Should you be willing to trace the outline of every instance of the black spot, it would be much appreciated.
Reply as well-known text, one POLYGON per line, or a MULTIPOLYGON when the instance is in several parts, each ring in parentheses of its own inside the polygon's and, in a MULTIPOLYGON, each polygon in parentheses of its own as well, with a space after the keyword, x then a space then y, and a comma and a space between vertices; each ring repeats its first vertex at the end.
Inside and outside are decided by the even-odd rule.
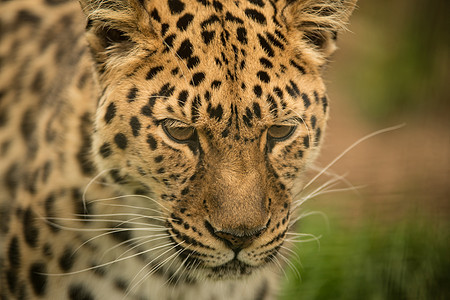
POLYGON ((222 12, 223 6, 219 1, 215 0, 213 2, 213 6, 215 9, 215 10, 220 12, 221 10, 222 12))
POLYGON ((321 99, 323 107, 324 114, 325 112, 326 114, 328 104, 328 100, 326 96, 323 96, 321 99))
MULTIPOLYGON (((0 110, 0 127, 5 126, 8 120, 8 118, 9 118, 6 110, 2 110, 1 112, 0 110)), ((0 99, 1 101, 1 96, 0 99)))
POLYGON ((245 124, 249 127, 252 127, 251 121, 253 118, 253 114, 249 107, 246 108, 246 113, 243 117, 243 120, 245 124))
POLYGON ((290 59, 290 64, 296 68, 301 74, 306 74, 306 72, 304 68, 296 63, 295 61, 291 60, 290 59))
POLYGON ((183 90, 179 93, 178 98, 178 102, 179 106, 183 107, 184 106, 189 95, 188 91, 184 90, 183 90))
POLYGON ((69 272, 72 267, 75 261, 75 253, 72 248, 67 247, 59 259, 59 265, 62 271, 63 270, 65 272, 69 272))
MULTIPOLYGON (((169 97, 172 96, 175 89, 175 86, 171 86, 170 83, 167 83, 163 85, 160 90, 157 94, 159 96, 169 97)), ((157 97, 154 97, 157 95, 152 95, 150 98, 149 103, 149 105, 152 109, 153 107, 157 97)))
POLYGON ((119 133, 115 135, 114 140, 115 144, 121 149, 125 149, 127 146, 127 140, 126 136, 122 133, 119 133))
POLYGON ((39 296, 43 296, 45 294, 47 283, 47 277, 46 273, 47 273, 46 267, 44 263, 34 263, 30 266, 29 273, 29 280, 33 289, 34 293, 39 296))
MULTIPOLYGON (((38 16, 34 14, 33 15, 30 11, 23 9, 19 11, 16 18, 16 22, 21 23, 19 24, 24 24, 28 23, 35 26, 39 25, 40 21, 41 23, 41 18, 38 16)), ((49 2, 48 0, 46 1, 49 2)))
POLYGON ((91 152, 90 154, 92 142, 91 138, 92 130, 92 121, 90 117, 89 113, 86 113, 81 116, 80 121, 79 130, 82 143, 80 148, 77 154, 77 158, 79 162, 82 172, 86 175, 90 175, 94 172, 95 168, 93 163, 90 158, 91 156, 91 152))
POLYGON ((33 109, 30 109, 26 110, 22 117, 21 124, 21 132, 26 142, 27 141, 28 142, 34 132, 36 127, 35 124, 35 120, 34 115, 35 117, 34 110, 33 109))
MULTIPOLYGON (((122 184, 126 183, 126 179, 125 176, 120 175, 120 172, 116 169, 114 169, 110 171, 109 174, 114 181, 115 182, 121 184, 122 184)), ((83 209, 82 208, 81 213, 83 213, 83 209)))
POLYGON ((152 68, 151 68, 147 74, 146 79, 149 80, 153 79, 155 75, 156 75, 165 68, 162 66, 157 66, 152 68))
POLYGON ((156 150, 157 146, 157 142, 154 137, 150 134, 148 134, 147 137, 147 142, 149 145, 151 150, 156 150))
POLYGON ((270 81, 270 77, 267 72, 263 71, 258 71, 257 73, 257 77, 262 81, 266 83, 269 83, 270 81))
POLYGON ((158 9, 153 9, 150 15, 151 15, 152 18, 158 22, 161 22, 161 19, 157 10, 158 9))
POLYGON ((45 209, 46 215, 49 219, 50 222, 47 223, 49 227, 52 232, 57 232, 61 229, 58 227, 57 222, 54 218, 57 217, 57 213, 55 210, 55 196, 51 193, 45 200, 45 209))
POLYGON ((152 112, 151 108, 147 105, 143 106, 141 109, 141 113, 146 116, 151 116, 152 114, 152 112))
POLYGON ((31 85, 31 89, 35 92, 37 93, 41 92, 44 85, 44 80, 42 70, 39 70, 36 74, 31 85))
POLYGON ((319 126, 316 130, 314 145, 317 146, 318 146, 320 140, 321 134, 321 129, 319 126))
POLYGON ((165 173, 165 169, 164 168, 160 168, 157 170, 157 174, 161 174, 165 173))
POLYGON ((161 155, 158 156, 154 158, 155 163, 159 163, 162 162, 164 157, 161 155))
MULTIPOLYGON (((83 195, 81 190, 76 188, 72 188, 71 190, 71 194, 74 207, 74 212, 76 217, 80 219, 87 220, 91 218, 91 217, 88 213, 91 207, 92 206, 90 202, 85 202, 81 199, 83 199, 83 195)), ((84 224, 88 224, 85 222, 81 223, 84 224)), ((109 173, 112 174, 114 170, 109 173)))
POLYGON ((192 21, 194 17, 192 14, 187 13, 181 17, 177 22, 177 26, 181 31, 185 31, 186 29, 192 21))
POLYGON ((313 95, 314 94, 315 103, 318 104, 320 99, 319 100, 319 96, 317 92, 318 91, 314 91, 313 95))
POLYGON ((4 183, 11 195, 14 195, 18 184, 19 178, 19 176, 21 176, 20 169, 17 163, 13 163, 6 171, 6 176, 4 180, 4 183))
POLYGON ((262 57, 261 59, 260 57, 260 63, 265 67, 271 69, 269 68, 273 68, 273 64, 267 59, 262 57))
POLYGON ((226 21, 234 22, 235 23, 242 24, 244 23, 242 19, 233 15, 229 12, 227 12, 225 18, 226 21))
POLYGON ((265 16, 258 11, 254 9, 246 9, 245 12, 246 16, 261 24, 266 24, 266 20, 265 16))
POLYGON ((135 101, 136 96, 138 91, 138 88, 134 87, 130 89, 127 95, 127 101, 130 103, 134 101, 135 101))
POLYGON ((114 102, 111 102, 108 106, 105 114, 104 119, 107 124, 109 124, 112 119, 113 119, 116 114, 116 107, 114 102))
POLYGON ((185 59, 190 57, 193 53, 193 46, 189 40, 190 39, 185 39, 181 44, 176 53, 180 58, 185 59))
POLYGON ((226 129, 222 131, 221 135, 224 139, 225 138, 229 135, 229 128, 226 128, 226 129))
POLYGON ((138 137, 140 132, 141 126, 141 124, 139 120, 136 116, 132 116, 130 120, 130 125, 132 130, 133 136, 137 137, 137 135, 138 137))
POLYGON ((181 195, 187 195, 189 192, 189 188, 188 187, 184 188, 181 192, 181 195))
POLYGON ((169 8, 172 14, 178 14, 182 12, 184 10, 185 4, 179 0, 168 0, 168 2, 169 8))
POLYGON ((197 120, 199 116, 199 112, 198 109, 199 108, 201 104, 201 100, 199 95, 197 95, 196 97, 195 95, 191 108, 191 119, 194 124, 197 120))
POLYGON ((215 31, 211 31, 203 30, 201 34, 203 40, 206 45, 210 45, 209 44, 214 37, 215 35, 215 31))
POLYGON ((6 271, 6 277, 8 286, 10 291, 14 294, 16 290, 18 278, 18 270, 10 269, 6 271))
POLYGON ((298 95, 292 87, 288 85, 286 85, 286 90, 291 97, 296 98, 297 98, 298 95))
POLYGON ((262 89, 260 85, 255 85, 253 89, 255 95, 259 98, 261 97, 262 93, 262 89))
POLYGON ((272 95, 269 94, 267 97, 266 101, 268 102, 270 106, 270 110, 271 114, 273 114, 276 118, 278 115, 278 106, 275 100, 272 95))
POLYGON ((281 99, 283 99, 284 98, 283 93, 283 92, 280 88, 276 87, 273 89, 274 92, 277 96, 278 97, 281 99))
POLYGON ((216 89, 218 89, 221 85, 221 81, 215 80, 211 83, 211 88, 216 89))
POLYGON ((265 2, 264 4, 263 0, 248 0, 248 2, 249 2, 260 7, 264 7, 265 6, 265 2))
POLYGON ((297 85, 291 80, 289 82, 294 92, 298 95, 300 95, 300 91, 297 85))
POLYGON ((15 269, 19 268, 21 263, 21 254, 19 242, 17 236, 14 236, 11 241, 8 250, 8 256, 10 267, 10 268, 15 269))
POLYGON ((99 151, 100 155, 104 158, 105 158, 109 157, 112 153, 111 148, 109 143, 105 143, 100 147, 99 151))
POLYGON ((274 57, 274 51, 273 49, 267 41, 262 35, 258 34, 258 39, 260 44, 262 48, 267 54, 268 56, 273 57, 274 57))
POLYGON ((24 178, 25 183, 25 187, 31 194, 35 194, 37 190, 36 187, 36 185, 38 177, 38 171, 40 170, 35 170, 37 171, 26 173, 25 174, 24 178))
POLYGON ((208 102, 210 101, 211 97, 211 95, 209 91, 206 91, 204 95, 205 100, 208 102))
POLYGON ((265 32, 266 36, 268 39, 272 44, 273 45, 283 50, 284 50, 284 46, 275 36, 268 32, 265 32))
POLYGON ((307 95, 303 93, 301 96, 302 96, 303 103, 305 108, 308 108, 311 104, 311 102, 308 96, 309 95, 307 95))
POLYGON ((309 135, 305 136, 303 138, 303 143, 305 148, 308 149, 310 145, 309 139, 309 135))
POLYGON ((240 43, 244 44, 244 45, 248 43, 247 32, 245 28, 243 27, 238 27, 236 31, 237 35, 237 38, 240 43))
POLYGON ((257 102, 253 102, 253 111, 255 115, 257 118, 261 118, 261 111, 260 106, 257 102))
POLYGON ((83 285, 79 284, 74 284, 70 286, 68 290, 68 296, 70 300, 94 300, 94 298, 92 295, 83 285))
POLYGON ((188 57, 187 66, 190 70, 191 69, 197 66, 200 62, 200 60, 198 56, 193 56, 189 58, 188 57))
POLYGON ((197 0, 197 2, 201 3, 203 6, 207 7, 212 4, 208 1, 210 0, 197 0))
POLYGON ((217 107, 213 108, 211 104, 212 103, 210 103, 207 108, 207 113, 208 111, 209 116, 211 119, 213 118, 218 120, 219 121, 222 119, 223 111, 221 104, 218 104, 217 107))
POLYGON ((286 42, 287 42, 287 40, 285 36, 278 30, 276 28, 275 33, 277 36, 277 37, 286 42))
POLYGON ((315 128, 317 119, 316 118, 313 114, 310 119, 311 123, 311 128, 315 129, 313 128, 315 128))
POLYGON ((199 73, 195 73, 192 77, 192 81, 191 79, 190 84, 194 86, 198 86, 201 82, 203 82, 205 78, 205 74, 202 72, 197 72, 199 73))
POLYGON ((118 279, 114 280, 114 286, 120 290, 126 292, 128 287, 128 283, 123 279, 118 279))
POLYGON ((23 232, 25 239, 25 240, 30 247, 36 247, 38 242, 39 232, 38 228, 35 224, 36 217, 30 207, 28 207, 23 216, 23 232))
POLYGON ((221 23, 221 21, 217 15, 213 15, 211 16, 206 20, 201 23, 201 27, 204 29, 207 26, 211 24, 217 23, 221 23))
POLYGON ((170 25, 166 23, 163 23, 161 26, 161 35, 163 38, 169 29, 170 25))

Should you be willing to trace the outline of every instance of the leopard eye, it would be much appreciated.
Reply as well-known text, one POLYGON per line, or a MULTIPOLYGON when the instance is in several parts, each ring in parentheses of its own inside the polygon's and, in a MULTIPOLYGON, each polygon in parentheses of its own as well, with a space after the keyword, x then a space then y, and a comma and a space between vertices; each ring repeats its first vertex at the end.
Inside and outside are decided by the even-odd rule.
POLYGON ((195 138, 196 132, 194 128, 184 123, 178 121, 167 119, 162 123, 162 127, 167 136, 176 142, 181 143, 186 143, 193 140, 195 138))
POLYGON ((280 141, 284 140, 288 138, 292 135, 296 128, 296 126, 288 125, 274 125, 270 127, 269 128, 267 132, 268 136, 268 138, 276 141, 280 141))

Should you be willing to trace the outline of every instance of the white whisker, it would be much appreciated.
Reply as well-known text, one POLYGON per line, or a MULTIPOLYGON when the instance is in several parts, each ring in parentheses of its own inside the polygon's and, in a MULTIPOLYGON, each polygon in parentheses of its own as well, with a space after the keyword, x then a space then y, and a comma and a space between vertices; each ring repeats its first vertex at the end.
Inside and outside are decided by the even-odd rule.
POLYGON ((280 253, 277 254, 287 263, 287 264, 292 271, 296 274, 297 278, 301 280, 301 276, 300 273, 293 263, 286 257, 280 253))
POLYGON ((321 171, 308 182, 303 188, 304 190, 325 172, 338 161, 345 155, 355 147, 368 139, 369 139, 377 135, 396 130, 404 126, 406 124, 403 124, 399 125, 383 129, 376 131, 361 138, 348 147, 339 155, 334 159, 321 171))
POLYGON ((86 199, 86 195, 88 190, 93 183, 100 177, 105 173, 110 171, 115 169, 113 168, 109 168, 111 169, 106 169, 102 171, 90 180, 88 184, 86 186, 84 190, 82 196, 82 200, 85 213, 86 211, 87 213, 86 199))
MULTIPOLYGON (((127 291, 126 295, 124 297, 126 298, 132 290, 136 288, 138 286, 149 277, 162 267, 166 261, 176 255, 182 249, 180 249, 161 262, 160 262, 155 266, 146 274, 138 281, 131 286, 127 291)), ((170 248, 159 255, 143 266, 139 272, 135 275, 131 281, 131 283, 134 282, 141 273, 156 260, 160 257, 164 255, 172 250, 178 246, 179 246, 185 242, 183 241, 180 243, 174 244, 173 242, 169 244, 171 245, 175 245, 170 248)))
POLYGON ((168 237, 170 237, 170 235, 166 233, 161 233, 163 234, 150 235, 134 237, 124 241, 106 250, 104 254, 103 255, 118 248, 119 247, 123 246, 128 243, 133 242, 137 240, 152 238, 153 239, 146 240, 145 243, 167 238, 168 237))
POLYGON ((170 211, 167 207, 164 206, 156 200, 148 196, 144 195, 134 194, 136 195, 123 195, 101 199, 91 200, 88 202, 89 204, 98 202, 115 200, 120 199, 133 197, 138 198, 142 198, 153 201, 155 203, 165 210, 170 211))
MULTIPOLYGON (((309 216, 315 215, 319 215, 322 216, 326 224, 326 227, 329 228, 329 222, 328 218, 326 214, 320 211, 310 211, 312 212, 307 212, 302 214, 295 218, 291 220, 288 227, 291 228, 297 222, 300 220, 309 216)), ((289 234, 288 232, 287 234, 289 234)))
POLYGON ((158 246, 151 249, 148 249, 144 251, 135 254, 111 261, 87 268, 81 270, 63 273, 46 273, 46 275, 50 276, 54 276, 71 275, 78 274, 91 270, 107 266, 122 261, 135 257, 139 256, 146 253, 165 247, 168 247, 174 243, 169 243, 167 244, 158 246))

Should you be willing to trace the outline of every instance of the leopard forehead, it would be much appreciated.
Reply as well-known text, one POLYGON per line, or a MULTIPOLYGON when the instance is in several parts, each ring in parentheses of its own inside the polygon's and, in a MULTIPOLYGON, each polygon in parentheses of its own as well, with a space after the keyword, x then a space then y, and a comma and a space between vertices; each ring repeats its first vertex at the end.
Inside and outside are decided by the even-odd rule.
POLYGON ((242 2, 215 2, 207 4, 196 1, 154 1, 146 3, 145 11, 148 15, 147 35, 143 36, 144 29, 124 33, 131 42, 109 48, 110 55, 117 60, 111 58, 106 62, 102 62, 105 74, 105 93, 99 102, 110 116, 112 110, 125 115, 131 113, 152 119, 152 123, 169 117, 190 124, 224 130, 233 122, 241 124, 247 129, 254 126, 259 129, 264 125, 280 122, 293 117, 302 118, 307 111, 319 120, 325 117, 326 109, 325 89, 320 78, 319 65, 307 51, 299 51, 298 32, 289 28, 284 22, 281 10, 271 2, 254 1, 242 2))

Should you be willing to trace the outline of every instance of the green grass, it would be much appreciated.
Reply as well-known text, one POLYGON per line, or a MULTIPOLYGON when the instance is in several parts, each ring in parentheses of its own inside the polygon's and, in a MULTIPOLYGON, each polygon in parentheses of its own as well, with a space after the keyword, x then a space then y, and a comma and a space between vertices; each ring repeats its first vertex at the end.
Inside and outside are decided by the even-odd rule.
POLYGON ((302 266, 297 261, 293 260, 301 274, 301 279, 297 278, 293 270, 289 272, 283 288, 282 300, 295 299, 305 300, 316 299, 450 299, 450 237, 448 224, 439 226, 431 225, 436 222, 418 220, 413 217, 396 224, 379 224, 375 222, 367 221, 363 226, 341 226, 336 222, 337 218, 332 218, 330 222, 330 229, 326 229, 320 218, 311 218, 300 225, 300 232, 305 232, 324 235, 320 240, 320 250, 316 242, 302 243, 296 248, 301 260, 302 266))

